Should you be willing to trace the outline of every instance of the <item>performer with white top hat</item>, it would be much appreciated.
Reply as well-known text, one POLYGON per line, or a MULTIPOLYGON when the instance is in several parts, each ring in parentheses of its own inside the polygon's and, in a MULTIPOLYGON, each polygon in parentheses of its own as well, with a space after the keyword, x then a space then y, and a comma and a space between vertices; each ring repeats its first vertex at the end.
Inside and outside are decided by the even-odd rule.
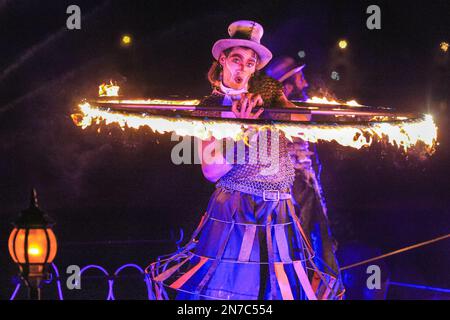
MULTIPOLYGON (((313 258, 315 254, 309 237, 302 228, 300 218, 296 214, 291 195, 295 172, 288 153, 287 140, 282 133, 275 131, 254 133, 258 148, 246 147, 244 161, 238 163, 214 148, 214 162, 206 161, 202 156, 202 170, 205 177, 216 184, 216 188, 209 201, 206 211, 190 241, 177 252, 152 263, 148 269, 157 299, 245 299, 249 300, 278 299, 342 299, 343 291, 338 284, 338 275, 331 269, 319 268, 313 258), (274 170, 273 163, 278 163, 274 170)), ((229 38, 218 40, 211 49, 215 60, 208 73, 208 78, 213 88, 212 93, 201 104, 217 104, 230 107, 229 112, 217 116, 253 119, 264 117, 271 107, 293 107, 284 94, 280 82, 258 72, 272 59, 272 52, 259 42, 263 35, 263 26, 253 21, 236 21, 228 27, 229 38)), ((199 150, 203 156, 209 150, 212 143, 222 142, 212 139, 201 142, 199 150)))

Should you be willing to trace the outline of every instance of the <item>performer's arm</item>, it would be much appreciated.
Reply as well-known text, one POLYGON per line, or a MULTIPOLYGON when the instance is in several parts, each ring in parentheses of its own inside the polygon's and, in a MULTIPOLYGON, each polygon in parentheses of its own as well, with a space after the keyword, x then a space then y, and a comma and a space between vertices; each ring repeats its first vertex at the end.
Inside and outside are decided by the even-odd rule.
MULTIPOLYGON (((216 140, 214 137, 209 140, 200 142, 198 150, 200 152, 199 157, 201 159, 202 167, 202 171, 204 175, 209 181, 214 182, 218 181, 220 178, 232 169, 233 164, 227 162, 223 154, 223 140, 216 140)), ((260 95, 254 95, 250 93, 242 96, 241 100, 233 102, 231 110, 237 118, 256 119, 261 115, 264 110, 263 107, 253 113, 253 108, 257 106, 262 106, 263 101, 260 95)))
POLYGON ((202 171, 205 178, 212 182, 216 182, 232 168, 232 164, 228 163, 223 155, 222 150, 223 145, 222 140, 218 140, 213 137, 209 140, 204 140, 200 142, 198 147, 199 157, 201 160, 202 171))

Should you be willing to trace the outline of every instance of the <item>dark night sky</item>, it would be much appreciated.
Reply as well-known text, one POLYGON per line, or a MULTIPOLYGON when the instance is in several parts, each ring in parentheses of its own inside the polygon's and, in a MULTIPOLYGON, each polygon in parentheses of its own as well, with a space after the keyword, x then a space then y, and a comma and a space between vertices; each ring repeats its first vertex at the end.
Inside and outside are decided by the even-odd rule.
MULTIPOLYGON (((42 1, 0 0, 0 244, 0 265, 6 265, 10 276, 15 270, 5 249, 10 227, 9 222, 28 204, 29 188, 37 187, 41 205, 57 222, 56 232, 61 245, 56 262, 62 265, 99 262, 113 266, 132 261, 145 266, 158 254, 167 253, 166 248, 152 246, 114 249, 70 246, 74 242, 117 240, 144 240, 168 238, 170 229, 184 227, 188 237, 199 220, 214 186, 203 178, 199 166, 176 166, 170 162, 170 135, 112 130, 97 134, 94 129, 83 131, 73 125, 70 116, 80 99, 96 94, 98 83, 115 79, 129 96, 208 95, 209 87, 205 75, 212 60, 210 49, 215 40, 225 36, 228 23, 238 19, 254 19, 266 27, 262 42, 272 49, 274 56, 287 55, 295 56, 299 50, 305 50, 306 76, 312 85, 321 79, 341 99, 355 98, 365 104, 389 106, 403 110, 433 113, 439 125, 440 144, 434 156, 424 161, 411 157, 407 159, 392 149, 377 146, 361 151, 350 150, 331 144, 319 144, 318 148, 323 167, 322 178, 334 234, 341 247, 358 244, 387 251, 449 233, 449 160, 448 127, 449 57, 438 50, 440 41, 450 41, 448 16, 450 5, 449 1, 238 1, 42 1), (65 27, 67 7, 76 3, 82 8, 82 30, 69 32, 65 27), (365 25, 366 9, 369 4, 379 4, 382 12, 382 30, 369 31, 365 25), (345 57, 339 57, 334 48, 339 38, 346 38, 350 45, 345 57), (338 84, 329 78, 331 71, 338 67, 339 61, 346 61, 341 80, 338 84), (119 46, 120 36, 125 32, 134 36, 133 47, 125 49, 119 46)), ((389 259, 389 266, 396 280, 450 288, 448 273, 450 267, 448 241, 389 259)), ((12 287, 6 275, 0 276, 0 298, 9 297, 12 287)))

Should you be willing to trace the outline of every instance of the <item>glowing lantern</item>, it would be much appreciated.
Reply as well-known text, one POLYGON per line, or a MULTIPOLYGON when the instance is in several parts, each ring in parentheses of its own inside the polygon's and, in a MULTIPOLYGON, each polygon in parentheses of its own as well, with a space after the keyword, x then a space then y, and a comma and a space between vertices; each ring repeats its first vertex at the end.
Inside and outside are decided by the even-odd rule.
POLYGON ((54 224, 50 218, 42 211, 38 207, 36 191, 33 188, 29 208, 23 211, 19 217, 13 224, 15 228, 11 232, 8 243, 9 251, 12 258, 19 266, 22 278, 30 290, 30 299, 40 299, 40 287, 41 281, 47 277, 47 266, 54 260, 57 250, 57 240, 51 228, 54 224))

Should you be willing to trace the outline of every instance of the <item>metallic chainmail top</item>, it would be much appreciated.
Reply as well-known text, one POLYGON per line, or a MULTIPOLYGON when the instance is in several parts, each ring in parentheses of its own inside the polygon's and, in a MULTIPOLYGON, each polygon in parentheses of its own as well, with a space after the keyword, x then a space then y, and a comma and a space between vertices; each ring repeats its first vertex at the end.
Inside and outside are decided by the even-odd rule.
MULTIPOLYGON (((268 131, 268 130, 253 135, 253 139, 249 147, 245 145, 245 158, 235 158, 235 163, 230 171, 219 179, 215 187, 221 187, 226 189, 235 190, 259 196, 263 196, 263 190, 276 190, 289 193, 295 177, 295 171, 291 160, 288 154, 287 141, 286 137, 277 131, 268 131)), ((234 150, 234 155, 238 154, 236 144, 234 150)))

